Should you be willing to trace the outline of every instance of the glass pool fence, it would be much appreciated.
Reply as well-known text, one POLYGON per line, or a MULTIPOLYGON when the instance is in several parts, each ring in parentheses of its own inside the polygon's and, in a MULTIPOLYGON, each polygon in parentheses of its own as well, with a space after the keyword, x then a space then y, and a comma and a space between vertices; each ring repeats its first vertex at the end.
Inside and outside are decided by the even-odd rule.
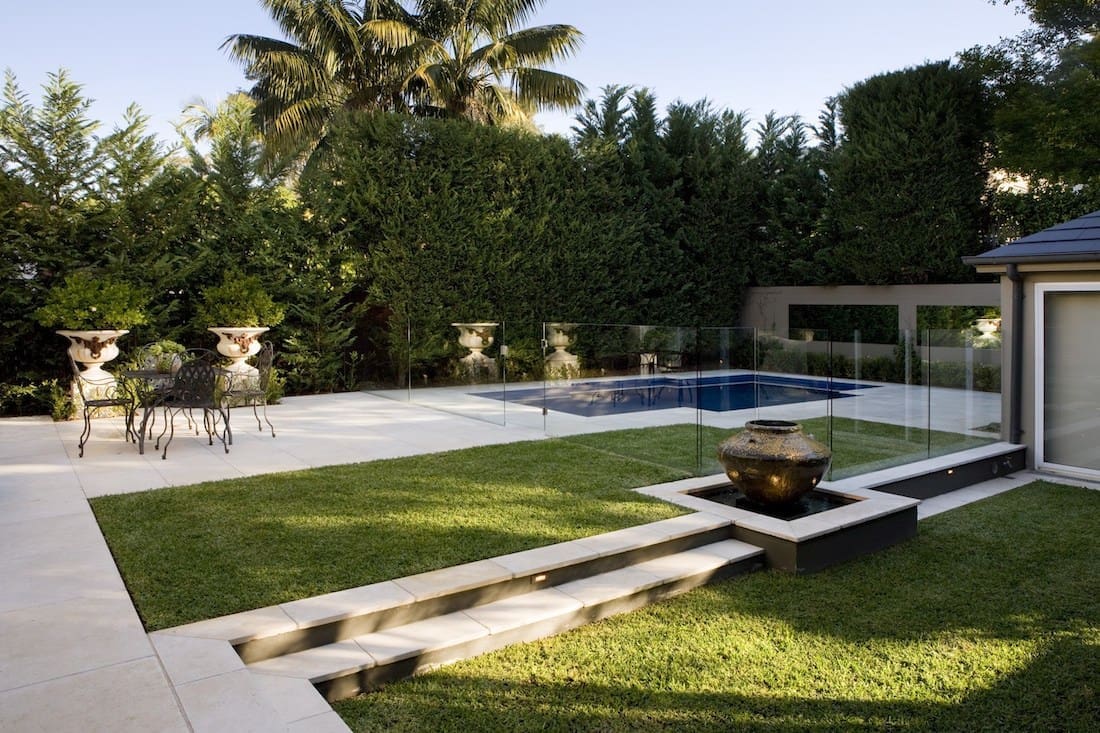
POLYGON ((396 351, 399 368, 393 384, 370 390, 374 394, 525 432, 533 438, 548 436, 673 468, 687 476, 720 473, 715 446, 751 419, 793 419, 833 450, 832 480, 969 448, 1000 439, 1000 339, 975 329, 902 331, 895 343, 866 342, 859 331, 843 333, 801 329, 785 335, 738 327, 695 327, 552 322, 526 323, 490 317, 430 328, 409 323, 396 351))

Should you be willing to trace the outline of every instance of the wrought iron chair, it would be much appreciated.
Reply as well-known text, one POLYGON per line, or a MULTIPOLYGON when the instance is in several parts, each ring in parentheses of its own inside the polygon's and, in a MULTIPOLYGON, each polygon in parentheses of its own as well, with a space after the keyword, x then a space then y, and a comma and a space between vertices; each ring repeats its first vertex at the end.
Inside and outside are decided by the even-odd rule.
POLYGON ((276 436, 274 427, 267 416, 266 410, 273 369, 273 344, 265 341, 254 359, 257 375, 233 375, 228 384, 224 397, 227 414, 230 407, 252 406, 259 431, 264 431, 257 407, 262 407, 263 421, 267 423, 273 438, 276 436))
POLYGON ((70 353, 69 358, 75 381, 83 404, 83 418, 84 424, 79 443, 79 457, 83 458, 85 445, 90 437, 91 429, 91 417, 99 410, 111 408, 122 408, 125 412, 126 439, 130 440, 134 435, 133 426, 134 413, 132 396, 113 379, 107 380, 96 380, 85 377, 70 353))
MULTIPOLYGON (((167 432, 168 438, 164 443, 162 459, 166 459, 168 446, 174 437, 174 418, 180 411, 185 411, 190 425, 192 420, 191 415, 194 410, 202 410, 204 426, 211 446, 216 435, 222 443, 226 454, 232 441, 227 410, 220 392, 219 380, 224 374, 214 366, 212 355, 206 350, 193 350, 185 353, 181 366, 175 374, 172 386, 161 393, 152 405, 146 407, 139 436, 139 453, 143 453, 147 422, 159 407, 164 412, 164 425, 153 448, 159 450, 161 441, 167 432), (218 420, 224 421, 224 428, 219 435, 218 420)), ((197 433, 197 420, 194 426, 197 433)))
MULTIPOLYGON (((164 353, 159 346, 160 342, 150 342, 139 347, 133 352, 128 363, 129 367, 120 373, 134 402, 134 414, 152 407, 163 392, 172 386, 174 375, 182 363, 183 354, 175 353, 164 353)), ((155 413, 150 413, 148 421, 148 430, 147 437, 151 438, 155 423, 155 413)), ((135 421, 135 443, 136 441, 136 418, 135 421)))

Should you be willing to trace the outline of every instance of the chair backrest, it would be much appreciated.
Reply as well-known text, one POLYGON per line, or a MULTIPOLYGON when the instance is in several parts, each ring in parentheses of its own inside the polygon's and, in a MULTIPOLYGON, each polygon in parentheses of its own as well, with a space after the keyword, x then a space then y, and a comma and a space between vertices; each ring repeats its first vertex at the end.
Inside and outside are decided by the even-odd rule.
POLYGON ((136 370, 166 374, 174 373, 179 367, 182 362, 182 354, 175 351, 165 351, 164 342, 148 342, 134 350, 128 363, 136 370))
POLYGON ((73 379, 81 396, 82 400, 87 400, 88 396, 86 393, 86 382, 83 377, 79 366, 70 352, 66 349, 66 354, 70 363, 71 368, 73 375, 73 379))
POLYGON ((254 361, 258 372, 258 389, 266 392, 270 384, 271 376, 273 365, 273 343, 269 341, 263 343, 260 350, 257 354, 254 361))
POLYGON ((184 362, 176 373, 172 388, 165 396, 175 405, 200 407, 213 406, 218 372, 211 363, 201 358, 193 358, 184 362))
POLYGON ((193 361, 198 361, 213 365, 215 364, 218 358, 218 354, 210 349, 202 348, 192 348, 184 351, 180 356, 181 363, 193 361))

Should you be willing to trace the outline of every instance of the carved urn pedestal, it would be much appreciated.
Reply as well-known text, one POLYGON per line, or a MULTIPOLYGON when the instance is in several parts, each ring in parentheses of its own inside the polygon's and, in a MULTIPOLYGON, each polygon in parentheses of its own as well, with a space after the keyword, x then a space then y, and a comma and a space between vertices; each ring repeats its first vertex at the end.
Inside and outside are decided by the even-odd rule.
POLYGON ((497 376, 497 365, 494 359, 484 354, 484 350, 490 347, 494 341, 494 331, 499 324, 495 322, 477 322, 473 323, 451 323, 459 332, 458 343, 471 351, 461 359, 461 370, 465 378, 475 381, 495 380, 497 376))
POLYGON ((572 331, 576 328, 576 324, 568 323, 547 323, 547 344, 555 350, 545 358, 545 367, 547 376, 552 379, 567 379, 579 376, 580 370, 578 357, 567 350, 573 343, 572 331))
POLYGON ((244 380, 251 379, 258 379, 258 370, 253 366, 247 363, 247 358, 258 353, 261 347, 261 343, 258 337, 270 329, 266 327, 211 327, 207 329, 214 333, 220 338, 216 348, 218 352, 229 359, 231 363, 223 369, 234 377, 244 380))
POLYGON ((102 330, 60 330, 56 332, 69 340, 70 344, 68 350, 73 359, 84 367, 81 376, 86 382, 104 390, 112 390, 115 384, 115 377, 101 368, 103 364, 116 358, 119 354, 118 339, 130 331, 122 329, 104 329, 102 330))

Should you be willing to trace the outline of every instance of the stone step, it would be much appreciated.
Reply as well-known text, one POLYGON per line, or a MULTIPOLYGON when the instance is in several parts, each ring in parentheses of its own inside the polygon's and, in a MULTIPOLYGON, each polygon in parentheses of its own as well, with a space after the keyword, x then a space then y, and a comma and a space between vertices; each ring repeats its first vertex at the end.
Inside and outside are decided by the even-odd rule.
POLYGON ((248 664, 435 617, 592 576, 730 538, 731 520, 704 511, 674 518, 365 586, 178 627, 173 632, 228 641, 248 664))
MULTIPOLYGON (((565 580, 558 583, 482 603, 474 603, 432 616, 251 662, 247 667, 254 673, 309 680, 329 702, 363 692, 422 671, 519 642, 532 641, 651 603, 713 581, 764 567, 763 549, 735 540, 721 540, 695 548, 659 555, 624 566, 565 580)), ((603 535, 603 542, 612 547, 616 543, 603 535)))

